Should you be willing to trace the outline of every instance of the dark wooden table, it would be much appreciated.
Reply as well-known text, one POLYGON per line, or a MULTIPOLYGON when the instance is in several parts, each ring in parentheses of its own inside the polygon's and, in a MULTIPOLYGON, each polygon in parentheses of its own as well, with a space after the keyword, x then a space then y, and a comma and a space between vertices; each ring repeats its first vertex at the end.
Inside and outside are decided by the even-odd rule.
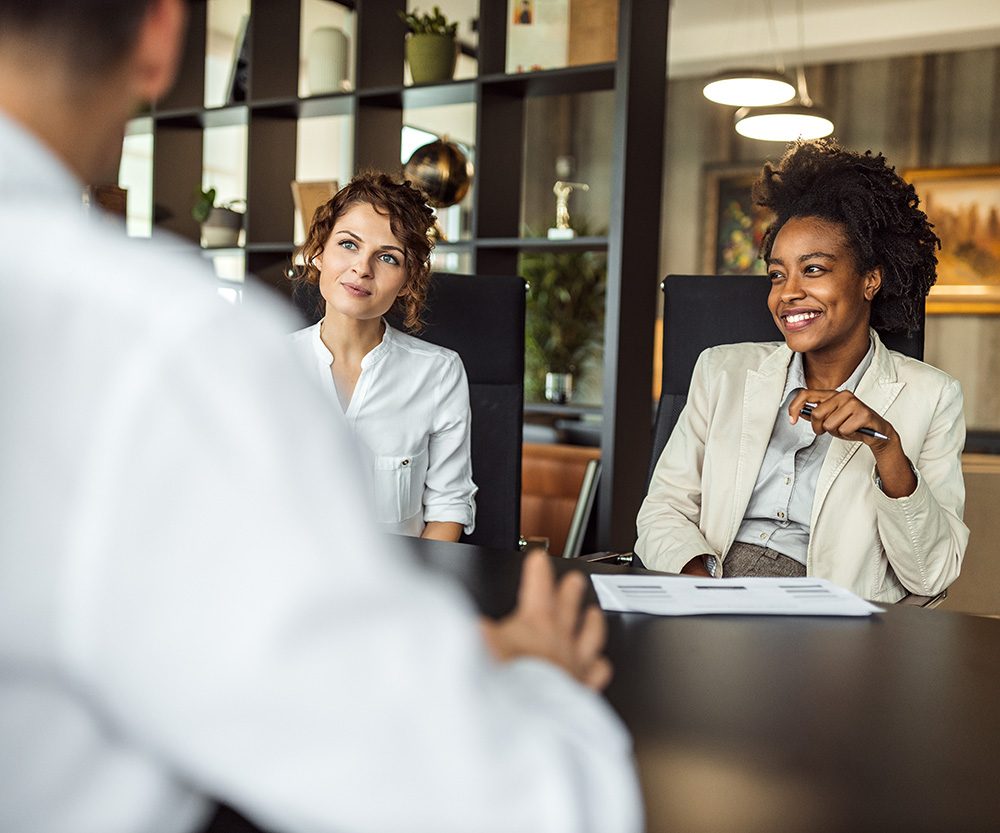
MULTIPOLYGON (((662 617, 610 613, 608 654, 617 670, 606 696, 633 732, 651 833, 779 833, 862 833, 866 831, 1000 831, 1000 621, 937 610, 891 606, 882 613, 865 619, 741 616, 662 617)), ((459 579, 484 613, 498 617, 513 607, 521 560, 519 554, 464 545, 414 540, 413 549, 427 565, 459 579)), ((557 568, 619 573, 629 568, 556 560, 557 568)))

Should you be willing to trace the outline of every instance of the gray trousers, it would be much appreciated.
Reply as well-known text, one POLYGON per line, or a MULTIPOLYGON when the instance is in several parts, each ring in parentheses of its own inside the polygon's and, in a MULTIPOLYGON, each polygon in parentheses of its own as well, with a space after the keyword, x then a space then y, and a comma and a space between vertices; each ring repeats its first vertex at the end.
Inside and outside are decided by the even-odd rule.
POLYGON ((806 573, 805 565, 776 551, 756 545, 737 541, 733 543, 724 560, 723 577, 804 577, 806 573))

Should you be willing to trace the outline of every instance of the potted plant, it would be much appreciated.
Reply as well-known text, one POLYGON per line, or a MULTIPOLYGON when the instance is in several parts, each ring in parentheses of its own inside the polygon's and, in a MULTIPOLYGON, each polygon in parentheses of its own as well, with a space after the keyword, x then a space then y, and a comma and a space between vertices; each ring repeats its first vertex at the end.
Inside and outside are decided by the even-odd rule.
POLYGON ((520 273, 529 283, 526 314, 526 396, 531 401, 550 401, 564 403, 571 398, 574 374, 578 378, 588 360, 599 356, 603 335, 607 268, 605 256, 597 252, 572 251, 568 252, 525 252, 520 259, 520 273))
POLYGON ((413 13, 397 12, 410 31, 406 44, 406 56, 413 83, 427 83, 452 79, 457 62, 458 46, 456 38, 457 22, 448 22, 438 6, 434 6, 432 13, 422 15, 415 9, 413 13))
POLYGON ((244 213, 235 210, 235 206, 240 205, 245 206, 245 200, 240 199, 226 202, 219 205, 215 203, 217 193, 215 188, 203 189, 199 187, 194 192, 195 201, 192 211, 193 218, 201 224, 201 246, 208 248, 238 246, 240 232, 243 224, 244 213))

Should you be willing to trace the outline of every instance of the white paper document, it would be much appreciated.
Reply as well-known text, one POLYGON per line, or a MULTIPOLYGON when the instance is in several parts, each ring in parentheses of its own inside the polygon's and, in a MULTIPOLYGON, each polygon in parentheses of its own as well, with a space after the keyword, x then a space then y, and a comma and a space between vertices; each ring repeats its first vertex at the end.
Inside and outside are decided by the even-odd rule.
POLYGON ((883 610, 823 578, 734 578, 706 579, 684 576, 661 576, 592 574, 592 580, 601 606, 605 611, 637 612, 661 615, 748 614, 773 615, 867 616, 883 610))

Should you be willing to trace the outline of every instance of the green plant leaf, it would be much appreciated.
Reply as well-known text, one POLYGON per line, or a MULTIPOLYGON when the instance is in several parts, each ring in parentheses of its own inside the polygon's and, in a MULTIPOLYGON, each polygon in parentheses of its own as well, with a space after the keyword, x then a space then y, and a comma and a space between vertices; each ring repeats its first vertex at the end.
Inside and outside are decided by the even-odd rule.
MULTIPOLYGON (((579 376, 587 361, 597 356, 603 345, 604 312, 607 271, 606 254, 595 252, 544 252, 524 251, 519 260, 519 274, 529 282, 526 316, 526 393, 530 399, 543 400, 545 372, 573 372, 579 376)), ((586 222, 574 222, 578 234, 586 234, 586 222)))
POLYGON ((458 22, 449 23, 441 11, 440 6, 434 6, 431 14, 421 14, 417 8, 411 13, 400 10, 396 13, 413 34, 436 34, 454 37, 457 31, 458 22))
POLYGON ((203 189, 199 186, 194 189, 193 195, 195 200, 192 210, 192 216, 195 221, 200 223, 206 220, 215 204, 216 195, 217 193, 215 188, 203 189))

